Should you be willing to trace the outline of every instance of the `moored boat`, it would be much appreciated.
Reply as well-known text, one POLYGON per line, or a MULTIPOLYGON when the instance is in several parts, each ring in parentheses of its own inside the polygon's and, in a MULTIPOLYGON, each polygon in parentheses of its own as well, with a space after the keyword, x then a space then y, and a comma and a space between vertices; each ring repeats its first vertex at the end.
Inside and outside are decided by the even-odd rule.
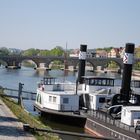
MULTIPOLYGON (((46 77, 39 85, 37 90, 37 94, 36 101, 34 105, 35 109, 41 112, 42 115, 50 116, 50 118, 58 119, 60 121, 61 119, 63 123, 68 123, 69 121, 71 125, 77 125, 84 126, 91 131, 95 131, 104 136, 107 136, 113 138, 131 140, 135 140, 139 139, 140 135, 140 130, 139 132, 140 124, 140 91, 140 80, 133 80, 131 83, 132 60, 133 56, 131 50, 133 50, 133 44, 127 44, 126 50, 128 51, 125 55, 126 58, 124 64, 124 68, 122 81, 122 85, 118 86, 114 85, 115 78, 106 77, 102 77, 84 76, 84 72, 80 71, 78 74, 78 80, 74 83, 68 83, 56 82, 54 77, 46 77)), ((81 62, 82 63, 85 56, 83 57, 85 54, 80 54, 81 62)), ((84 64, 79 65, 80 70, 84 69, 84 64)))

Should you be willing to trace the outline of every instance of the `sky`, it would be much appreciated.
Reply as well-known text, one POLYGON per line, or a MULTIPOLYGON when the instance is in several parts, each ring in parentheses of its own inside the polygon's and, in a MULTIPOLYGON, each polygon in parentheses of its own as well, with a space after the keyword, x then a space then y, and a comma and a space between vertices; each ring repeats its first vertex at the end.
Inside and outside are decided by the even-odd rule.
POLYGON ((124 47, 126 43, 134 43, 136 47, 140 44, 140 0, 0 0, 0 47, 15 48, 25 50, 30 48, 41 49, 46 49, 50 50, 57 46, 61 46, 65 49, 67 44, 67 49, 74 49, 79 48, 81 44, 87 44, 88 49, 100 48, 109 47, 124 47))

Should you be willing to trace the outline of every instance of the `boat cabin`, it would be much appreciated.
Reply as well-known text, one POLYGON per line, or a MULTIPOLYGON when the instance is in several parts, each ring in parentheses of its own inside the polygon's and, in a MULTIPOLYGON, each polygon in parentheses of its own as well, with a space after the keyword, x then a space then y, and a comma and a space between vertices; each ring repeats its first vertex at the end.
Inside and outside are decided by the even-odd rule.
POLYGON ((53 77, 45 77, 38 86, 37 92, 36 103, 38 105, 42 108, 51 109, 51 110, 64 111, 75 111, 79 110, 79 95, 75 94, 75 93, 74 89, 73 91, 68 90, 64 90, 64 83, 57 83, 53 77))
MULTIPOLYGON (((135 94, 140 95, 140 80, 132 80, 131 82, 131 86, 132 92, 133 90, 135 94)), ((138 97, 139 98, 140 100, 140 97, 138 97)))
POLYGON ((44 77, 42 81, 41 79, 41 83, 38 84, 38 88, 39 88, 44 91, 47 91, 45 90, 50 91, 52 91, 50 90, 55 91, 63 91, 64 90, 64 86, 62 84, 56 83, 56 78, 52 77, 44 77))
POLYGON ((131 83, 131 87, 138 88, 140 88, 140 80, 132 80, 131 83))
POLYGON ((98 90, 102 88, 108 88, 112 89, 114 86, 114 79, 112 78, 101 77, 93 76, 84 76, 84 83, 82 89, 84 91, 87 93, 91 93, 90 92, 98 90))
POLYGON ((140 122, 140 107, 138 106, 124 106, 122 107, 121 116, 121 122, 130 126, 134 126, 134 122, 137 120, 139 120, 140 122))

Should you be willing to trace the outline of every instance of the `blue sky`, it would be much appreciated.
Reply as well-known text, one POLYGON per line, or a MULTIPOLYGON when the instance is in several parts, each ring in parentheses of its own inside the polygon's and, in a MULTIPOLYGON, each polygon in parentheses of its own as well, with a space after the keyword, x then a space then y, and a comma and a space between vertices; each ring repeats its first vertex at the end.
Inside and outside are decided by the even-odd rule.
POLYGON ((136 46, 140 45, 140 0, 0 0, 0 47, 16 48, 23 49, 35 48, 42 49, 51 49, 57 46, 62 46, 64 49, 67 41, 68 49, 73 48, 79 48, 80 44, 87 44, 89 49, 96 48, 101 48, 113 46, 116 47, 123 47, 128 42, 137 44, 136 46))

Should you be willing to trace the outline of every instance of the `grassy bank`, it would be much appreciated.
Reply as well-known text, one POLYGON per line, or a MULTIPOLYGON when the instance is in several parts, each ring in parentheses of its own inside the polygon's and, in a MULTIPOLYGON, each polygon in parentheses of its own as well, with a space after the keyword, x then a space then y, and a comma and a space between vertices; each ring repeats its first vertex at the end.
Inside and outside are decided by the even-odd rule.
MULTIPOLYGON (((32 127, 40 128, 44 128, 51 129, 45 125, 41 122, 39 117, 35 117, 33 116, 18 105, 17 103, 10 99, 6 97, 2 96, 0 96, 0 97, 3 101, 10 109, 17 117, 21 122, 28 124, 32 127)), ((59 140, 59 137, 55 135, 43 132, 31 132, 36 138, 38 140, 59 140)))

